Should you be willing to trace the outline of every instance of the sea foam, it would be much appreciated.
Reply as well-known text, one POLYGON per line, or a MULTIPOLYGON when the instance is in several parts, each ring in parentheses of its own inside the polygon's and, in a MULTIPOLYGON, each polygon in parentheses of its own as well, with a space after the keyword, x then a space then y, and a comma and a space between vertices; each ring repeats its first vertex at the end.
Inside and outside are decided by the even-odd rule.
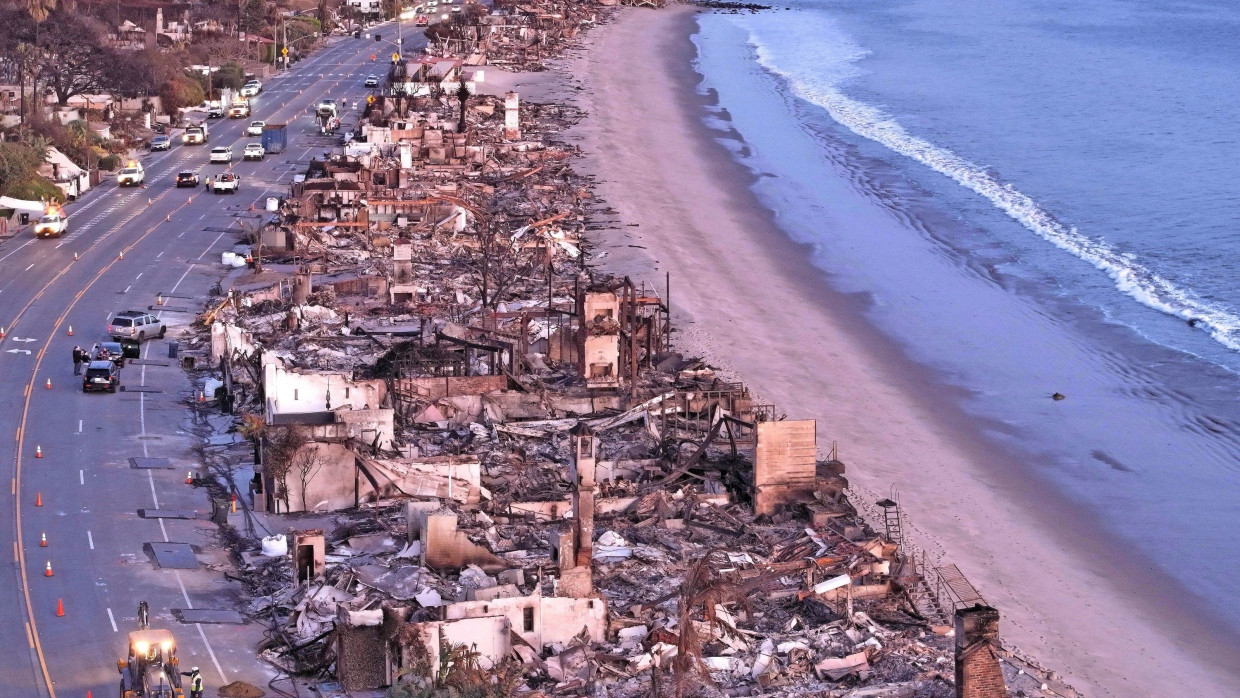
POLYGON ((1116 249, 1060 221, 1030 197, 964 157, 908 132, 895 118, 876 107, 845 95, 842 89, 847 82, 863 73, 856 64, 870 53, 850 39, 818 12, 811 22, 803 13, 792 13, 799 16, 735 16, 730 18, 746 30, 760 66, 785 80, 796 97, 823 108, 832 119, 854 133, 924 165, 980 195, 1031 232, 1107 274, 1122 293, 1151 308, 1190 321, 1228 348, 1240 352, 1240 317, 1228 309, 1199 297, 1189 289, 1182 288, 1142 264, 1134 255, 1116 249), (780 40, 765 43, 761 37, 765 30, 780 40))

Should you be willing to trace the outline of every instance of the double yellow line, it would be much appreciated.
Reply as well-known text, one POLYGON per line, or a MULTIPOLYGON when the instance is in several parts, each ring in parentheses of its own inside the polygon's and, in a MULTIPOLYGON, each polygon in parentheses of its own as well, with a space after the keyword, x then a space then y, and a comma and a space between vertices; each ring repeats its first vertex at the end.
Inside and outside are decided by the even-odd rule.
MULTIPOLYGON (((23 546, 21 488, 23 445, 31 399, 39 370, 47 351, 70 312, 100 278, 118 262, 123 254, 131 250, 144 240, 162 224, 169 222, 168 218, 149 227, 142 235, 121 250, 117 257, 99 269, 95 275, 74 297, 57 319, 47 339, 37 353, 29 382, 24 391, 25 395, 19 427, 16 432, 16 446, 15 473, 13 483, 15 520, 15 545, 22 589, 28 620, 26 627, 29 640, 36 653, 43 678, 51 698, 56 696, 55 688, 49 674, 47 663, 38 634, 36 617, 33 611, 23 546)), ((52 285, 69 271, 76 261, 68 264, 47 282, 23 307, 12 321, 10 327, 15 327, 28 310, 52 285)), ((88 248, 87 253, 119 231, 125 225, 124 220, 111 231, 98 239, 88 248)), ((171 212, 177 212, 195 200, 202 193, 196 193, 171 212)), ((165 192, 155 198, 150 205, 166 196, 165 192)))

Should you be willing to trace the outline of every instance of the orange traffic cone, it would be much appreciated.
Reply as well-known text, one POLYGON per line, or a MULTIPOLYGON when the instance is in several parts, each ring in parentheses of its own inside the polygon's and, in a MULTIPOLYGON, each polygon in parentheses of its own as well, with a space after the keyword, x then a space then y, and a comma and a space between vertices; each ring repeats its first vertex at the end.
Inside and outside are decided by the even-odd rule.
POLYGON ((48 545, 45 532, 41 535, 40 547, 48 547, 48 545))
POLYGON ((56 615, 58 617, 63 617, 65 616, 63 604, 63 600, 58 598, 57 608, 56 615))
POLYGON ((231 509, 231 513, 236 513, 237 509, 237 497, 235 493, 232 493, 230 500, 231 509))
POLYGON ((5 329, 2 327, 0 327, 0 339, 3 339, 5 336, 5 329))
POLYGON ((162 294, 158 294, 157 297, 157 305, 161 305, 161 307, 164 303, 163 299, 162 294))
POLYGON ((192 471, 187 471, 187 476, 185 482, 188 485, 193 484, 193 480, 192 471))
POLYGON ((46 389, 51 389, 52 387, 51 379, 49 377, 46 382, 46 389))
POLYGON ((68 336, 73 336, 73 329, 71 324, 68 328, 68 336))
POLYGON ((198 400, 200 403, 205 402, 205 396, 204 392, 200 390, 198 400))
POLYGON ((79 260, 79 253, 75 251, 74 254, 74 260, 77 261, 79 260))
POLYGON ((36 495, 36 499, 35 506, 38 507, 42 507, 43 505, 41 496, 41 492, 37 492, 36 495))
POLYGON ((35 457, 40 459, 44 457, 43 456, 41 449, 41 445, 37 445, 36 448, 36 453, 35 457))
POLYGON ((51 563, 49 559, 46 564, 45 575, 47 577, 52 577, 53 573, 51 563))
POLYGON ((119 260, 123 260, 124 258, 124 250, 121 250, 118 257, 119 260))

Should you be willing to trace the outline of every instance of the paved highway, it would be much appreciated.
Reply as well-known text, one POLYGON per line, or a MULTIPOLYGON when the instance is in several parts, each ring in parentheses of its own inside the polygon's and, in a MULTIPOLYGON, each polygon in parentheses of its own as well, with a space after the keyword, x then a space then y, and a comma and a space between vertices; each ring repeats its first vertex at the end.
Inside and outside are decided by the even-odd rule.
POLYGON ((152 626, 170 628, 177 637, 182 667, 200 666, 209 688, 239 679, 264 687, 275 672, 253 656, 261 626, 181 625, 170 609, 232 608, 236 594, 213 569, 162 570, 153 562, 149 543, 191 543, 204 563, 224 564, 213 526, 203 521, 139 517, 138 509, 209 510, 203 491, 184 485, 185 473, 199 465, 192 450, 200 440, 186 430, 193 385, 167 356, 166 343, 189 323, 223 273, 218 256, 236 243, 234 232, 269 195, 280 195, 311 155, 328 148, 307 113, 321 97, 361 99, 365 74, 382 72, 387 65, 368 61, 370 54, 392 50, 369 39, 339 40, 270 82, 253 103, 252 119, 289 123, 289 149, 260 162, 232 164, 243 185, 235 197, 172 187, 176 172, 188 168, 213 176, 225 167, 206 163, 209 147, 232 143, 239 158, 247 120, 212 121, 209 146, 174 146, 169 152, 145 155, 146 189, 118 189, 108 182, 68 208, 70 228, 65 238, 36 241, 28 233, 0 244, 0 328, 0 462, 10 464, 13 515, 0 517, 0 540, 12 541, 11 572, 0 577, 0 639, 10 649, 0 667, 0 696, 108 696, 117 691, 116 659, 125 653, 126 633, 135 628, 138 601, 150 602, 152 626), (114 312, 151 307, 160 292, 172 307, 159 312, 170 328, 168 340, 148 341, 142 352, 151 364, 127 366, 121 373, 127 392, 83 394, 71 368, 71 348, 103 340, 106 323, 114 312), (132 457, 168 458, 173 469, 132 469, 132 457))

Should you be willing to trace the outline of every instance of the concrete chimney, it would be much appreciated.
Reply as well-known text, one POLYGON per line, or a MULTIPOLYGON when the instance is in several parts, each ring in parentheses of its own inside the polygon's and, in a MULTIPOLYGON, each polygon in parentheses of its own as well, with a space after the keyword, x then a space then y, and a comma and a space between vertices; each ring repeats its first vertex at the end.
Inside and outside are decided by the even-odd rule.
POLYGON ((504 99, 505 117, 504 138, 508 140, 516 140, 520 138, 519 112, 519 95, 515 92, 507 92, 504 99))

